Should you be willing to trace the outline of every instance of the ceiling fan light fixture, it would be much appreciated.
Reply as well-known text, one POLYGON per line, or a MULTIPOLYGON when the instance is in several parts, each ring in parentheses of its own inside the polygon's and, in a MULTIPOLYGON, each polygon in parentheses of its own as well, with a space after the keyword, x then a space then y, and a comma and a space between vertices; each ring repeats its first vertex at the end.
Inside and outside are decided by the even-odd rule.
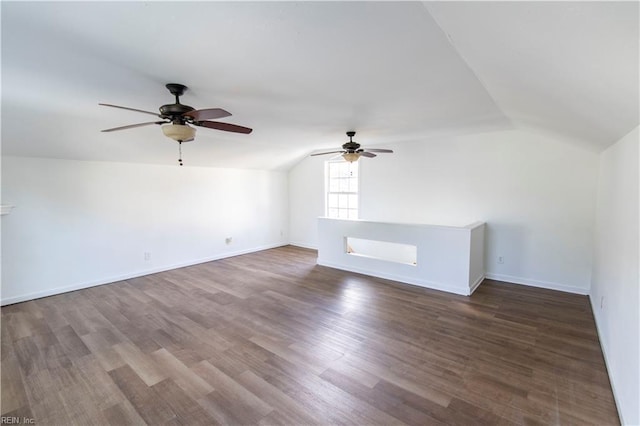
POLYGON ((187 125, 175 124, 169 124, 162 126, 162 130, 164 135, 176 141, 181 142, 187 141, 193 139, 197 130, 187 125))
POLYGON ((358 160, 360 156, 359 153, 353 152, 346 152, 348 153, 344 153, 342 156, 345 160, 349 162, 353 162, 358 160))

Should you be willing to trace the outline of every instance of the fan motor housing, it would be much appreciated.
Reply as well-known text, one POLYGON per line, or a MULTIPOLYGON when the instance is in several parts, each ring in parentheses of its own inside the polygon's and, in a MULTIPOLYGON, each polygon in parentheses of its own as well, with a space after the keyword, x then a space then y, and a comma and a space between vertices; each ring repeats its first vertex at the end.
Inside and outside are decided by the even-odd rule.
POLYGON ((360 148, 360 144, 352 141, 344 144, 342 146, 343 149, 349 152, 354 152, 360 148))
POLYGON ((185 113, 195 110, 193 107, 186 105, 175 103, 177 104, 171 104, 163 105, 159 108, 161 115, 165 116, 170 117, 177 115, 182 115, 185 113))

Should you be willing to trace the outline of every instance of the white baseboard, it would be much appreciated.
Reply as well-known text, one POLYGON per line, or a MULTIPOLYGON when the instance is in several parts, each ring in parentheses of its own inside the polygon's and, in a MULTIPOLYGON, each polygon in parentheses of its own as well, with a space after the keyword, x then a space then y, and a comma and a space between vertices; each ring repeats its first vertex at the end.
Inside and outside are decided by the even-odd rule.
POLYGON ((542 281, 502 274, 496 274, 487 272, 484 276, 488 279, 496 280, 514 284, 531 286, 534 287, 560 291, 577 294, 586 295, 589 293, 589 289, 552 282, 542 281))
POLYGON ((346 271, 390 280, 417 286, 466 296, 470 295, 469 289, 467 288, 454 287, 441 283, 424 280, 416 280, 414 278, 368 270, 363 269, 349 265, 344 265, 332 262, 328 262, 318 259, 317 265, 325 266, 346 271))
POLYGON ((599 305, 592 300, 592 296, 593 295, 589 294, 590 304, 591 306, 599 342, 605 363, 605 365, 607 372, 618 414, 620 418, 620 423, 623 425, 628 424, 624 422, 623 413, 619 404, 618 392, 616 392, 615 383, 611 374, 610 364, 606 347, 602 344, 603 340, 601 337, 602 335, 600 325, 599 315, 595 306, 599 305))
POLYGON ((305 243, 295 242, 289 242, 289 246, 290 245, 307 249, 318 250, 317 246, 313 246, 305 243))
POLYGON ((73 284, 68 286, 59 287, 31 293, 0 299, 0 306, 8 305, 40 298, 83 289, 116 282, 139 277, 198 264, 265 250, 288 245, 288 243, 279 243, 231 252, 224 253, 205 258, 158 267, 110 277, 103 278, 93 281, 73 284))
MULTIPOLYGON (((12 304, 54 295, 124 280, 208 262, 283 246, 289 245, 316 250, 318 248, 302 243, 294 242, 267 245, 233 252, 224 253, 205 258, 158 267, 115 276, 108 277, 93 281, 73 284, 68 286, 61 287, 0 299, 0 306, 12 304)), ((440 283, 414 280, 405 277, 388 274, 380 274, 374 275, 380 278, 392 280, 462 295, 469 295, 474 292, 485 278, 516 284, 561 291, 577 294, 585 295, 589 293, 588 289, 551 282, 540 281, 502 274, 487 273, 478 278, 471 287, 469 292, 459 288, 440 283)), ((372 276, 371 271, 345 267, 340 265, 324 263, 319 261, 318 264, 339 269, 372 276)))
POLYGON ((473 294, 473 293, 485 279, 485 275, 483 274, 479 276, 470 287, 469 295, 473 294))

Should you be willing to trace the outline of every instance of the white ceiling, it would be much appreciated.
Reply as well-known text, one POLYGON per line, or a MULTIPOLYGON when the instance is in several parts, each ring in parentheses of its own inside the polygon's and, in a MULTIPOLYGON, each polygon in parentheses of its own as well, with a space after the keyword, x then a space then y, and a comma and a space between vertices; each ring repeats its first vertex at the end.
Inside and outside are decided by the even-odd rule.
POLYGON ((180 101, 196 108, 222 107, 234 115, 222 120, 254 128, 252 135, 242 135, 199 128, 194 142, 183 146, 185 165, 285 169, 316 149, 337 148, 346 141, 345 131, 358 130, 356 140, 366 146, 424 139, 437 136, 523 127, 553 134, 593 150, 601 150, 638 125, 638 3, 432 2, 99 2, 42 3, 2 1, 1 5, 2 31, 2 154, 93 160, 177 164, 177 144, 163 136, 158 125, 102 134, 100 129, 148 121, 150 116, 98 106, 98 101, 153 111, 174 100, 163 84, 174 81, 190 87, 180 101))
POLYGON ((456 50, 465 59, 502 110, 517 127, 528 127, 553 133, 575 142, 589 145, 597 150, 604 149, 636 127, 639 121, 639 10, 637 2, 618 3, 606 2, 465 2, 429 3, 428 8, 439 24, 449 35, 456 50))

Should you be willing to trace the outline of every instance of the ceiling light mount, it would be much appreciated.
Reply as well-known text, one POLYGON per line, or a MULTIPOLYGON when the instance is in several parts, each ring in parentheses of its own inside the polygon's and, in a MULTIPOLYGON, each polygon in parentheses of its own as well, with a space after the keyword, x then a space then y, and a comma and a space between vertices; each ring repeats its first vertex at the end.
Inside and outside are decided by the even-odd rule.
POLYGON ((177 97, 182 96, 187 89, 188 89, 187 86, 181 84, 175 83, 169 83, 164 86, 170 91, 170 93, 177 97))

